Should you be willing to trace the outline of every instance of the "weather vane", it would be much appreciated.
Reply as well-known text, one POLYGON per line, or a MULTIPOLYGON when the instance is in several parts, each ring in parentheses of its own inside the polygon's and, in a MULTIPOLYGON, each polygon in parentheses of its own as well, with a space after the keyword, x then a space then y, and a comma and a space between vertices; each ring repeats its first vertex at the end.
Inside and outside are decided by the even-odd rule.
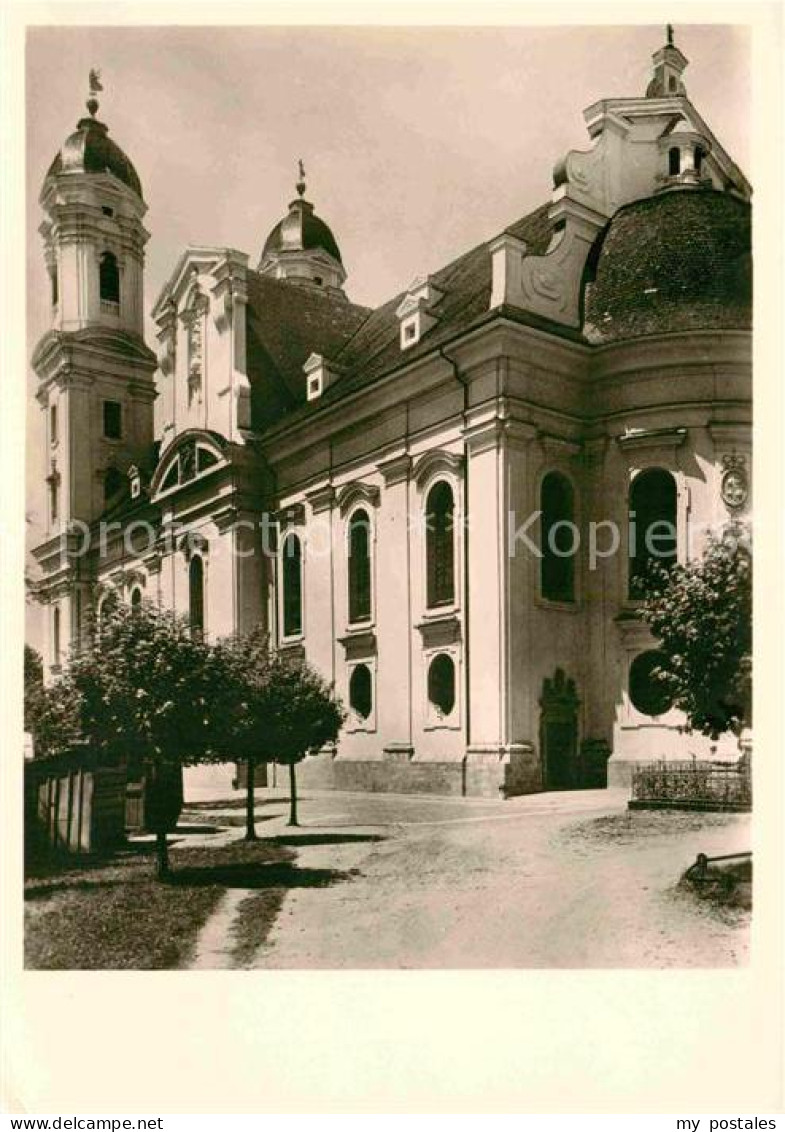
POLYGON ((95 116, 99 105, 96 94, 104 89, 100 80, 101 71, 96 68, 91 68, 89 72, 89 97, 86 104, 91 116, 95 116))
POLYGON ((305 168, 302 159, 298 160, 299 179, 296 184, 296 189, 299 195, 302 197, 306 190, 305 175, 305 168))

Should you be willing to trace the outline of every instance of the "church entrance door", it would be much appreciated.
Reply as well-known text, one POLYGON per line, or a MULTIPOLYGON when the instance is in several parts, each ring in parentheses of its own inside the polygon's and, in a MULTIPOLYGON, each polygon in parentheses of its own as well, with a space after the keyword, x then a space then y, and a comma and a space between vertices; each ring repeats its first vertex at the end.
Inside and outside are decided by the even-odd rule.
POLYGON ((562 790, 577 789, 582 785, 578 757, 578 710, 579 702, 573 680, 567 678, 562 670, 557 668, 553 678, 544 680, 541 700, 540 745, 544 786, 546 790, 562 790))

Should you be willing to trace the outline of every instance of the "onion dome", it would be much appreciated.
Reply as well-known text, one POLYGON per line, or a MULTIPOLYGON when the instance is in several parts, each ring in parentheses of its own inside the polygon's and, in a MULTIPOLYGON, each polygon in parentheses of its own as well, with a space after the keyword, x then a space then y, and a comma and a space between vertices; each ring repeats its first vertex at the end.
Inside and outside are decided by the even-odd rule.
POLYGON ((595 242, 587 262, 584 301, 584 333, 591 342, 602 343, 650 335, 698 329, 748 329, 751 325, 752 292, 751 213, 749 203, 732 194, 709 188, 672 189, 629 204, 618 211, 595 242))
POLYGON ((265 242, 262 254, 262 261, 272 252, 289 251, 324 250, 340 263, 342 259, 337 243, 328 225, 316 215, 310 202, 298 198, 289 204, 289 213, 271 231, 265 242))
POLYGON ((47 177, 70 173, 89 174, 111 174, 131 189, 141 198, 143 194, 139 178, 131 161, 117 144, 108 137, 108 127, 94 117, 99 107, 94 94, 102 89, 97 71, 90 71, 90 95, 86 105, 91 116, 81 118, 77 124, 76 131, 70 135, 54 158, 47 172, 47 177))
POLYGON ((265 242, 259 264, 259 272, 300 282, 318 282, 328 286, 340 287, 345 278, 340 249, 330 228, 314 211, 314 205, 303 197, 306 189, 304 167, 299 161, 299 178, 296 184, 298 196, 288 205, 288 214, 272 229, 265 242))

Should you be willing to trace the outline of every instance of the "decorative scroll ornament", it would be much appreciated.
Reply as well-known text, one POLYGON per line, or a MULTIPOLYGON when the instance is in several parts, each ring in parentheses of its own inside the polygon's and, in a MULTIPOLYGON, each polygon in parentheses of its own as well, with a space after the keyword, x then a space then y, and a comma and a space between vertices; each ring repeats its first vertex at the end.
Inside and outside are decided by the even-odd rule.
POLYGON ((733 511, 743 507, 749 497, 749 484, 745 457, 733 454, 724 456, 722 461, 724 470, 721 481, 721 496, 725 504, 733 511))

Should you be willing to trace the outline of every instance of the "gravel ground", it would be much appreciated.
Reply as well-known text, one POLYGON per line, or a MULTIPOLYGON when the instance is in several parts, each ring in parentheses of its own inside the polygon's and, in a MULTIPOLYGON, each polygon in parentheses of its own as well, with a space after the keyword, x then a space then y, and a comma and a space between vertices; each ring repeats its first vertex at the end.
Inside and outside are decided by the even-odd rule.
POLYGON ((677 882, 698 853, 719 854, 750 848, 749 815, 626 812, 624 795, 602 792, 550 794, 504 802, 382 795, 316 794, 303 798, 301 830, 285 830, 285 798, 264 794, 266 820, 259 833, 296 852, 296 868, 335 878, 328 884, 291 886, 286 892, 277 919, 254 939, 254 902, 248 899, 242 906, 242 965, 266 968, 615 968, 730 967, 748 961, 749 914, 742 909, 717 907, 699 899, 677 882))

